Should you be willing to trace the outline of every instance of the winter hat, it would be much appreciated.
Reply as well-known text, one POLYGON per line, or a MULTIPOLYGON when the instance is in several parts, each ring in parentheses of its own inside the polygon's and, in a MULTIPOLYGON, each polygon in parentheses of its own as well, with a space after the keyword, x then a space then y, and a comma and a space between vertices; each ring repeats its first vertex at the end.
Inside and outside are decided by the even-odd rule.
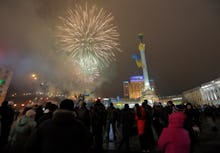
POLYGON ((72 111, 74 110, 74 102, 70 99, 66 99, 62 101, 61 101, 60 105, 60 109, 64 109, 72 111))
POLYGON ((178 104, 180 105, 174 105, 173 108, 174 113, 175 112, 184 111, 185 107, 183 104, 178 104))
POLYGON ((29 110, 24 114, 28 117, 34 118, 36 114, 36 112, 32 109, 29 110))

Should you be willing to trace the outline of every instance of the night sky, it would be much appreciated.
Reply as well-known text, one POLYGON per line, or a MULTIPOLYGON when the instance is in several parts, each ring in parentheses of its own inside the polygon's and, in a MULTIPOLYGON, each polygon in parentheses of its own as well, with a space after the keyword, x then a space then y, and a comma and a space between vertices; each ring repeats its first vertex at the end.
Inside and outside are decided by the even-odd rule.
MULTIPOLYGON (((95 3, 98 7, 103 8, 114 16, 114 23, 117 25, 120 36, 120 47, 123 52, 116 54, 117 61, 112 63, 111 67, 107 68, 98 84, 94 89, 97 96, 122 96, 122 82, 129 79, 131 75, 141 75, 142 71, 137 67, 135 61, 130 57, 134 53, 138 53, 138 33, 142 33, 145 35, 144 39, 147 45, 146 50, 146 57, 148 65, 150 79, 154 80, 159 92, 160 96, 178 94, 185 90, 191 89, 203 83, 219 77, 220 73, 219 67, 220 63, 220 0, 122 0, 89 0, 90 4, 95 3)), ((68 84, 68 80, 70 76, 69 69, 65 69, 63 60, 57 52, 58 49, 54 38, 55 28, 58 22, 58 17, 63 15, 68 7, 72 6, 76 3, 82 3, 87 1, 81 0, 0 0, 0 64, 7 64, 12 66, 14 70, 14 75, 11 90, 23 90, 28 89, 27 73, 35 72, 39 73, 43 78, 63 85, 68 84)), ((75 84, 77 89, 79 85, 75 84)))

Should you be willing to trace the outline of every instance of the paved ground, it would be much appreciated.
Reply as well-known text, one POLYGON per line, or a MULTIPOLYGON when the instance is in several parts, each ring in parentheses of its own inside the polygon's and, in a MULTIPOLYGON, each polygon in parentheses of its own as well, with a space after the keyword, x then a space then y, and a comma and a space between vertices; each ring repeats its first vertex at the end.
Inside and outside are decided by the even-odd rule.
MULTIPOLYGON (((220 117, 218 117, 216 121, 216 124, 218 131, 213 131, 208 123, 205 122, 205 119, 203 124, 201 133, 199 137, 199 142, 196 144, 194 153, 220 153, 220 117)), ((117 144, 115 146, 115 144, 111 142, 107 145, 108 144, 104 144, 105 152, 108 153, 112 153, 125 152, 122 148, 119 152, 116 148, 117 144)), ((130 143, 131 141, 131 153, 138 153, 140 149, 138 142, 138 137, 136 136, 134 137, 132 137, 130 143)), ((156 147, 155 145, 155 149, 151 152, 153 153, 157 153, 156 147)))

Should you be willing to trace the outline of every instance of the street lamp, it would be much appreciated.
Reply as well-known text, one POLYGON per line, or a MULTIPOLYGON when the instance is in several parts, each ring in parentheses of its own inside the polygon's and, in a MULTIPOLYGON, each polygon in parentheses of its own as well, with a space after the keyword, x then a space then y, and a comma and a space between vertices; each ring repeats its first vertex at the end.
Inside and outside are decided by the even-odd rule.
POLYGON ((31 77, 33 80, 37 80, 37 74, 33 73, 32 72, 31 77))

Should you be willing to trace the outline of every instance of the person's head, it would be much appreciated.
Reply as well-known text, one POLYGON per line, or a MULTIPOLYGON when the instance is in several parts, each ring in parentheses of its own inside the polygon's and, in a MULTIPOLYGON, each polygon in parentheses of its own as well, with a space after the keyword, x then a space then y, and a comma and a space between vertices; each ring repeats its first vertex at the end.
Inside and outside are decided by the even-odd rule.
POLYGON ((141 106, 137 103, 133 106, 136 108, 140 107, 141 106))
POLYGON ((127 104, 125 104, 124 107, 124 109, 127 109, 125 110, 129 109, 129 105, 127 104))
POLYGON ((74 104, 73 100, 69 99, 64 99, 66 100, 61 101, 60 105, 60 109, 63 109, 73 111, 74 109, 74 104))
POLYGON ((101 103, 101 99, 99 97, 96 101, 96 103, 101 103))
POLYGON ((143 103, 147 105, 148 104, 148 100, 146 98, 143 103))
POLYGON ((79 106, 81 107, 85 107, 86 105, 86 103, 82 101, 80 101, 79 106))
POLYGON ((185 115, 183 112, 175 112, 177 113, 173 113, 169 115, 169 126, 176 127, 183 127, 186 116, 185 115))
POLYGON ((2 102, 2 106, 5 107, 9 106, 8 105, 8 100, 7 102, 6 100, 2 102))
POLYGON ((110 107, 114 107, 113 103, 111 101, 110 103, 110 107))
POLYGON ((178 104, 180 105, 174 105, 173 108, 173 112, 183 112, 185 110, 185 106, 182 104, 178 104))
POLYGON ((187 103, 186 105, 186 109, 189 110, 189 109, 193 109, 193 107, 191 103, 187 103))
POLYGON ((51 112, 53 112, 59 107, 55 104, 53 103, 52 102, 48 108, 51 112))
POLYGON ((8 106, 13 107, 14 106, 14 102, 12 101, 8 101, 8 106))
POLYGON ((136 111, 139 110, 140 106, 137 102, 134 106, 134 110, 136 111))
POLYGON ((36 111, 32 109, 28 110, 25 114, 25 116, 29 117, 34 119, 36 115, 36 111))
POLYGON ((167 106, 172 106, 173 104, 173 102, 171 100, 167 102, 167 106))
POLYGON ((45 105, 45 109, 49 109, 52 103, 51 102, 47 102, 45 105))

